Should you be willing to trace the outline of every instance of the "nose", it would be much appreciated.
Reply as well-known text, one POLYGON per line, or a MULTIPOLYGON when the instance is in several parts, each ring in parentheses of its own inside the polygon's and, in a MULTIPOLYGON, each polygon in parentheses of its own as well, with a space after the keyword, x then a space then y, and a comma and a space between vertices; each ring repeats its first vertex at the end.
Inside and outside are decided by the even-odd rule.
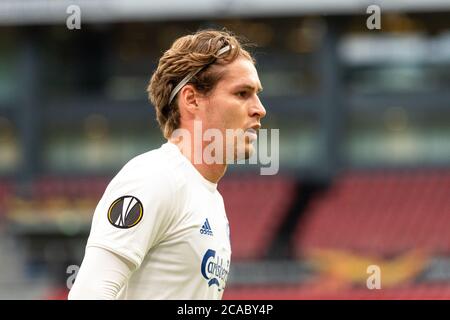
POLYGON ((256 94, 255 98, 256 97, 255 103, 252 104, 252 106, 249 111, 250 113, 250 117, 256 117, 261 118, 265 117, 266 113, 266 110, 260 100, 258 96, 256 94))

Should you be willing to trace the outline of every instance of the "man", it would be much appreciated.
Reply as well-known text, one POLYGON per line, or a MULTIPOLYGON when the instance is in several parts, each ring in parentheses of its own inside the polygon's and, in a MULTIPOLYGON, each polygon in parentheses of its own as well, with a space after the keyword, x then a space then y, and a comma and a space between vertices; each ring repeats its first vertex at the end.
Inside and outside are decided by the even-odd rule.
POLYGON ((224 174, 230 159, 227 155, 231 144, 234 161, 242 154, 247 158, 253 153, 252 141, 256 140, 256 133, 266 112, 257 95, 262 89, 252 57, 232 34, 224 31, 206 30, 177 39, 169 50, 164 53, 148 87, 149 97, 156 109, 157 118, 167 142, 158 149, 140 155, 128 162, 109 184, 95 211, 84 259, 68 299, 221 299, 230 267, 231 253, 228 222, 222 198, 217 189, 217 183, 224 174), (206 161, 202 152, 211 145, 213 139, 200 139, 200 149, 195 135, 204 135, 209 132, 221 133, 214 138, 225 137, 228 129, 235 132, 231 142, 218 143, 211 155, 216 161, 206 161), (235 144, 240 139, 244 144, 235 144))

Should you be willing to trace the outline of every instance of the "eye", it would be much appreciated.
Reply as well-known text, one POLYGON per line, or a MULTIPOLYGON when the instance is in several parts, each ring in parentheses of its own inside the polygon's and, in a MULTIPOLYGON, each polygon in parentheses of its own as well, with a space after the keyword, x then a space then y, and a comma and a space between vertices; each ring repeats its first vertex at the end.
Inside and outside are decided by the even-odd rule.
POLYGON ((246 98, 248 96, 248 92, 246 91, 240 91, 237 93, 237 97, 238 96, 241 98, 246 98))

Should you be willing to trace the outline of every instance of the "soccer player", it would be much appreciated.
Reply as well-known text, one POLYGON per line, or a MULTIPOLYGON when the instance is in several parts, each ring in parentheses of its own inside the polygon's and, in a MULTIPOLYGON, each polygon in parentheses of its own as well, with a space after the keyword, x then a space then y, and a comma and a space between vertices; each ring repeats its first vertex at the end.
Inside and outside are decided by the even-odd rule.
MULTIPOLYGON (((243 151, 233 143, 233 154, 235 161, 240 150, 246 159, 255 151, 252 144, 260 127, 260 119, 264 117, 266 112, 258 97, 261 86, 253 58, 236 37, 226 31, 204 30, 177 39, 163 55, 148 87, 149 97, 156 109, 157 120, 167 141, 159 148, 140 155, 130 160, 110 182, 95 211, 83 261, 69 295, 69 299, 221 299, 225 288, 231 262, 230 232, 222 197, 217 189, 217 184, 226 171, 228 161, 225 150, 229 145, 228 141, 223 144, 223 150, 219 148, 215 151, 224 161, 195 161, 199 141, 179 133, 189 133, 193 138, 201 123, 201 134, 208 132, 222 133, 225 138, 227 129, 245 133, 243 151)), ((203 151, 210 144, 212 139, 201 139, 200 147, 203 151)))

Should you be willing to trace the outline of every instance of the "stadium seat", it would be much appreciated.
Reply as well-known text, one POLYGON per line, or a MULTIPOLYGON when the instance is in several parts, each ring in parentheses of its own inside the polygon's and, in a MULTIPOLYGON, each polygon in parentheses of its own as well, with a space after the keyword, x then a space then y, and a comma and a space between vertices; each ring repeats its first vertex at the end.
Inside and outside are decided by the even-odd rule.
POLYGON ((80 198, 95 198, 99 200, 105 189, 110 179, 102 177, 78 177, 74 178, 70 177, 47 176, 37 179, 32 186, 32 197, 36 199, 46 199, 56 197, 64 197, 69 199, 80 198))
POLYGON ((290 179, 279 177, 275 178, 271 177, 247 175, 243 176, 238 176, 225 177, 219 184, 219 189, 224 199, 225 206, 230 225, 231 233, 231 240, 233 252, 232 259, 256 259, 261 258, 266 254, 280 227, 295 196, 295 181, 290 179))
POLYGON ((319 196, 312 201, 307 213, 299 222, 293 239, 296 255, 299 257, 316 249, 342 249, 382 255, 394 255, 417 247, 438 254, 450 254, 450 234, 448 230, 450 223, 450 172, 437 170, 429 172, 387 172, 349 173, 340 178, 336 182, 326 193, 319 196))
POLYGON ((231 286, 226 289, 224 295, 224 300, 323 300, 367 300, 378 299, 391 300, 395 299, 412 300, 446 300, 450 299, 450 286, 445 283, 437 283, 433 284, 427 283, 415 284, 406 285, 394 288, 385 288, 381 290, 369 290, 366 288, 349 288, 337 290, 321 290, 313 287, 307 284, 279 285, 274 284, 270 285, 248 285, 235 287, 231 286))
POLYGON ((0 215, 4 214, 6 210, 6 207, 5 209, 7 199, 13 194, 13 188, 12 184, 8 181, 3 181, 5 180, 1 181, 0 182, 0 215))

